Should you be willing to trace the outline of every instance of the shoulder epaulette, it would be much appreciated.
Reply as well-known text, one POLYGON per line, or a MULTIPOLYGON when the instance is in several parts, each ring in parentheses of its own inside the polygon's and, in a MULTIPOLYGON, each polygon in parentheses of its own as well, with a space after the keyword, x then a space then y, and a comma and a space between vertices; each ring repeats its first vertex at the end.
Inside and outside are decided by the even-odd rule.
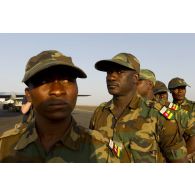
POLYGON ((147 101, 147 105, 149 105, 149 106, 154 108, 155 109, 162 115, 167 119, 169 120, 173 120, 174 119, 174 115, 171 111, 170 109, 158 102, 154 101, 147 101))
POLYGON ((5 131, 0 134, 0 139, 7 137, 16 135, 22 133, 27 129, 23 127, 25 126, 19 127, 15 126, 15 128, 8 130, 5 131))

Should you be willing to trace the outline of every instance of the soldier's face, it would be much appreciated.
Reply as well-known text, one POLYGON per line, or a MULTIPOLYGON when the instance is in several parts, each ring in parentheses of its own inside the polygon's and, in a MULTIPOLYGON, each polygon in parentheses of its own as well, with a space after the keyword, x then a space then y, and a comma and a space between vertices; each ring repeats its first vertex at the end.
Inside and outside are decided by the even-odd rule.
POLYGON ((162 93, 157 93, 155 96, 156 100, 162 100, 166 102, 168 101, 168 93, 166 92, 160 92, 162 93))
POLYGON ((72 73, 63 68, 57 68, 53 67, 41 72, 34 77, 29 85, 29 95, 31 99, 33 106, 35 110, 35 118, 37 114, 38 115, 46 118, 50 120, 62 120, 67 117, 69 117, 75 106, 77 98, 78 90, 77 86, 76 79, 72 74, 72 73))
POLYGON ((107 71, 107 75, 106 79, 108 92, 112 95, 119 96, 127 95, 128 93, 136 87, 138 79, 138 75, 134 72, 136 71, 131 70, 121 67, 114 67, 108 70, 107 71))
POLYGON ((153 85, 151 81, 147 80, 139 80, 138 83, 137 90, 138 94, 142 96, 142 97, 146 97, 148 93, 153 87, 153 85))
POLYGON ((178 87, 174 89, 171 90, 172 95, 173 99, 180 101, 185 99, 186 91, 186 87, 184 86, 180 87, 178 87))

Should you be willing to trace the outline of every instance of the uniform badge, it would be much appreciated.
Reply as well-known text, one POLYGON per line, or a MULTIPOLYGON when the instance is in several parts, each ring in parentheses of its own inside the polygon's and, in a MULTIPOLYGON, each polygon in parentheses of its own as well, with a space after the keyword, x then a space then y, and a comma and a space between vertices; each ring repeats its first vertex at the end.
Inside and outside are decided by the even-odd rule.
POLYGON ((160 111, 161 114, 166 118, 170 120, 174 119, 174 115, 173 114, 168 108, 164 106, 160 111))
POLYGON ((170 103, 168 107, 169 108, 172 110, 179 110, 179 106, 173 103, 170 103))
POLYGON ((112 142, 114 141, 110 139, 109 142, 109 147, 113 153, 117 158, 120 158, 120 156, 122 148, 116 145, 116 143, 112 142))

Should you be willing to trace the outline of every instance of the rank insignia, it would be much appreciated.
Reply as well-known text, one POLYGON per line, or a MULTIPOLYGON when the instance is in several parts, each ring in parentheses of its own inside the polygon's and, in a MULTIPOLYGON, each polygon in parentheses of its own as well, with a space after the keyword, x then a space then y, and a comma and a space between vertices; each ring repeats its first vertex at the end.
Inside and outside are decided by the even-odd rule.
POLYGON ((113 141, 113 140, 110 139, 109 142, 109 147, 113 153, 117 158, 120 158, 120 156, 122 148, 116 145, 113 141))
POLYGON ((174 115, 173 114, 168 108, 164 106, 160 111, 161 114, 166 118, 170 120, 174 119, 174 115))
POLYGON ((173 103, 170 103, 168 107, 172 110, 179 110, 179 106, 173 103))

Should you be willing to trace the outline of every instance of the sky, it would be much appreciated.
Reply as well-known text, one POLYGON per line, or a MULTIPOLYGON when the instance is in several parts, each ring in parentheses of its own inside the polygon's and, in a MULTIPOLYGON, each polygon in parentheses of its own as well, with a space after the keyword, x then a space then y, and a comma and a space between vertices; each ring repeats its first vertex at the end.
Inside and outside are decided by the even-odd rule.
POLYGON ((103 102, 107 101, 113 97, 107 93, 106 82, 106 73, 98 71, 94 68, 94 64, 98 61, 104 59, 110 59, 115 55, 122 52, 130 53, 136 56, 139 60, 141 64, 141 68, 146 68, 151 70, 156 74, 156 78, 168 84, 169 80, 175 77, 183 77, 192 88, 187 88, 187 98, 195 101, 195 57, 194 53, 195 49, 195 34, 167 33, 124 33, 120 34, 116 33, 89 33, 91 34, 83 33, 39 33, 10 33, 0 34, 0 35, 0 52, 1 56, 0 61, 0 92, 24 92, 25 85, 21 81, 24 75, 25 66, 29 58, 45 50, 54 49, 59 51, 72 58, 75 65, 83 69, 88 75, 87 79, 77 79, 79 90, 79 94, 88 94, 92 96, 88 97, 79 97, 77 101, 77 105, 98 105, 103 102))

